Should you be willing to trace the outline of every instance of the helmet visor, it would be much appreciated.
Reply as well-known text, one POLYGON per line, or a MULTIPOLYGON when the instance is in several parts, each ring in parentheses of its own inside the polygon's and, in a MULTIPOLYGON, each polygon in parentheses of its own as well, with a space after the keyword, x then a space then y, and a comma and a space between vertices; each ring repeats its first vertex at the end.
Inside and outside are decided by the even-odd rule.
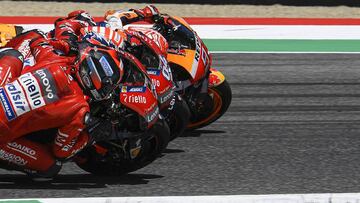
POLYGON ((80 76, 83 83, 85 87, 85 89, 89 90, 93 97, 97 100, 101 100, 107 98, 111 92, 115 89, 121 79, 119 65, 107 54, 101 51, 96 51, 98 52, 91 51, 87 57, 82 62, 80 68, 80 76))

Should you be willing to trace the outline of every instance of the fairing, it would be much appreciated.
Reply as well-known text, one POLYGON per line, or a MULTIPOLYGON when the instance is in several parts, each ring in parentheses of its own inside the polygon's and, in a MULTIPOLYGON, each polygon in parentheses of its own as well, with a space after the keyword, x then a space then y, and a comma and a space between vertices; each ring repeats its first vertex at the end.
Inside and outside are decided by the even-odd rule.
POLYGON ((167 19, 167 23, 173 26, 174 36, 170 39, 169 44, 169 50, 167 58, 170 63, 174 63, 179 65, 186 69, 191 77, 192 81, 198 81, 205 77, 211 65, 211 57, 209 53, 207 48, 194 30, 192 30, 188 24, 180 17, 172 17, 167 19))

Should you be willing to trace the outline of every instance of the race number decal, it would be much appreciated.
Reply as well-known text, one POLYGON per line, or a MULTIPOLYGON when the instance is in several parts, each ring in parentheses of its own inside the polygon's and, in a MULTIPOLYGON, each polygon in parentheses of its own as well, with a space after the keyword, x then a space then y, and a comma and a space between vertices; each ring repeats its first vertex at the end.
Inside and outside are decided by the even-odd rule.
POLYGON ((166 59, 164 59, 166 58, 160 55, 159 57, 160 59, 161 66, 162 72, 164 76, 168 81, 172 80, 171 74, 172 76, 172 74, 166 59))

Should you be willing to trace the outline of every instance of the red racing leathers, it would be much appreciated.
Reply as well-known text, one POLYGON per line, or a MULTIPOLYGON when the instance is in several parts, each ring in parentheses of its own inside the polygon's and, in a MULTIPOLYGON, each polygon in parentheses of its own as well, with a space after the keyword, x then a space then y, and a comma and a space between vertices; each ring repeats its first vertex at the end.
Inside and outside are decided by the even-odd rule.
MULTIPOLYGON (((32 67, 22 72, 22 74, 12 78, 11 82, 0 86, 0 159, 6 162, 24 169, 28 172, 34 171, 52 176, 59 171, 53 168, 58 165, 56 159, 66 159, 72 156, 86 145, 89 139, 88 134, 84 131, 85 125, 85 116, 89 111, 89 107, 86 98, 77 82, 72 79, 69 72, 73 65, 73 59, 69 57, 63 57, 56 54, 53 47, 48 44, 48 40, 41 37, 30 44, 31 51, 35 58, 36 64, 32 67), (22 137, 29 133, 50 128, 58 128, 56 137, 53 143, 50 147, 33 142, 22 137)), ((0 67, 5 63, 0 56, 0 67)))
MULTIPOLYGON (((76 53, 76 43, 82 34, 82 30, 92 28, 94 25, 92 20, 89 21, 88 19, 89 18, 92 19, 87 12, 82 10, 78 10, 70 13, 67 18, 59 18, 55 23, 55 29, 48 34, 49 37, 57 40, 52 42, 52 44, 55 48, 59 49, 60 46, 65 53, 72 55, 72 53, 76 53), (87 18, 81 18, 77 17, 82 15, 83 12, 89 17, 87 18), (58 46, 57 43, 61 44, 58 46)), ((104 18, 105 22, 109 23, 112 29, 121 28, 123 24, 124 25, 139 21, 146 21, 153 24, 153 17, 159 14, 159 12, 157 8, 151 5, 149 5, 142 9, 131 9, 127 11, 115 10, 111 10, 107 11, 104 18), (121 24, 120 27, 113 24, 121 24)), ((117 32, 111 33, 106 37, 112 41, 117 47, 121 47, 125 36, 124 35, 122 30, 117 32)), ((99 30, 98 33, 102 34, 103 30, 99 30)))
POLYGON ((73 55, 77 54, 78 50, 77 44, 78 38, 80 34, 81 29, 88 26, 93 26, 96 24, 93 19, 86 11, 82 10, 77 10, 68 14, 68 16, 64 18, 60 18, 56 20, 54 24, 55 28, 48 33, 48 37, 53 39, 52 44, 56 49, 60 49, 62 51, 67 55, 73 55))
POLYGON ((81 28, 89 26, 89 24, 85 22, 80 20, 70 19, 65 19, 59 18, 55 23, 55 29, 47 34, 49 37, 54 39, 56 40, 52 41, 52 45, 57 49, 61 49, 64 53, 71 55, 77 54, 77 43, 81 28))

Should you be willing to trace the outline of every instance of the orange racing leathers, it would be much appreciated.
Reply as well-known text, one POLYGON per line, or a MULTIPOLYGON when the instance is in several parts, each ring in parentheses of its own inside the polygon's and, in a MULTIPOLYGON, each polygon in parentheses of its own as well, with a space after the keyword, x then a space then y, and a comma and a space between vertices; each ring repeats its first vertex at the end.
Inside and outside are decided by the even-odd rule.
MULTIPOLYGON (((25 169, 26 172, 33 171, 45 173, 52 169, 55 174, 59 171, 53 169, 58 162, 54 160, 61 159, 66 159, 72 156, 86 145, 89 139, 88 134, 84 131, 86 114, 90 111, 86 98, 77 82, 73 80, 69 73, 69 69, 73 66, 73 59, 69 57, 63 57, 56 54, 53 47, 48 44, 48 40, 44 38, 39 38, 30 44, 31 51, 34 56, 37 64, 27 70, 20 75, 14 77, 10 83, 0 86, 0 161, 25 169), (50 128, 54 128, 58 129, 55 140, 50 147, 28 140, 23 136, 33 132, 50 128)), ((0 59, 0 67, 4 61, 0 59)))

